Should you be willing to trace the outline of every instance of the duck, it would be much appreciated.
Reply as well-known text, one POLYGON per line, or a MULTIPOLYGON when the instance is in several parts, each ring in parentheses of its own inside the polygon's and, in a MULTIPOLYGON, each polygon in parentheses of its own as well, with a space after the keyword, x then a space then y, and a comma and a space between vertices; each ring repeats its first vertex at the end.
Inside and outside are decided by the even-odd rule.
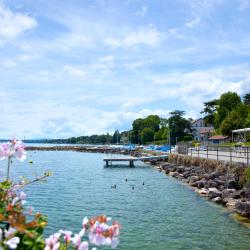
POLYGON ((112 185, 111 186, 112 189, 116 189, 116 184, 112 185))

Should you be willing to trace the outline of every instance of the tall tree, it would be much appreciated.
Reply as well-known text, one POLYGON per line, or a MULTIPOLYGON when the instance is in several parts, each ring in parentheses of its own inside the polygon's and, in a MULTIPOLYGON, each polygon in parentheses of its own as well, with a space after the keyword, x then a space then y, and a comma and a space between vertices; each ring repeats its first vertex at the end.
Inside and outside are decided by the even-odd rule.
POLYGON ((238 105, 242 104, 240 96, 237 93, 233 92, 228 92, 221 95, 219 101, 218 99, 218 104, 217 111, 215 117, 215 127, 218 129, 223 121, 231 111, 236 109, 238 105))
POLYGON ((215 121, 215 118, 216 108, 218 104, 218 100, 216 99, 209 101, 204 103, 204 109, 200 112, 205 114, 204 120, 206 125, 213 125, 215 121))
POLYGON ((185 115, 185 111, 176 110, 172 112, 170 112, 169 122, 170 136, 171 144, 175 144, 178 138, 178 140, 182 140, 183 136, 186 135, 185 130, 186 129, 190 129, 190 121, 184 118, 183 116, 185 115))
POLYGON ((244 95, 243 100, 244 104, 250 106, 250 93, 248 93, 244 95))

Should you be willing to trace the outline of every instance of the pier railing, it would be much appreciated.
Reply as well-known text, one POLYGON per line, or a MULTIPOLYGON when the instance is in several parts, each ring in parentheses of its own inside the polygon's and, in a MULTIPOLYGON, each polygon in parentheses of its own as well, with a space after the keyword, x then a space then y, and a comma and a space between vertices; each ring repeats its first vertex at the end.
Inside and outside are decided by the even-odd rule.
POLYGON ((233 147, 213 146, 201 146, 203 147, 189 148, 188 147, 187 154, 189 155, 201 158, 205 158, 219 160, 233 162, 238 162, 250 165, 250 147, 233 147))

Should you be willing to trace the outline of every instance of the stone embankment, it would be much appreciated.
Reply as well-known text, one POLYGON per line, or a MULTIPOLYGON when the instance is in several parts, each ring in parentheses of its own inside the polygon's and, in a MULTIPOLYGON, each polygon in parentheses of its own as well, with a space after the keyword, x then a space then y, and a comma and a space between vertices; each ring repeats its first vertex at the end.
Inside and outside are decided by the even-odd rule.
POLYGON ((221 162, 214 160, 203 159, 195 157, 176 155, 171 154, 169 157, 168 162, 158 161, 150 164, 155 165, 160 171, 164 171, 167 175, 171 176, 191 186, 200 195, 216 203, 222 204, 231 210, 236 212, 242 216, 250 218, 250 185, 245 183, 245 177, 244 175, 246 167, 242 164, 221 162))
POLYGON ((102 146, 95 147, 89 146, 28 146, 24 148, 26 149, 24 150, 31 151, 73 151, 80 152, 99 153, 119 154, 129 155, 138 156, 140 155, 140 154, 138 150, 131 150, 127 149, 117 148, 102 146))

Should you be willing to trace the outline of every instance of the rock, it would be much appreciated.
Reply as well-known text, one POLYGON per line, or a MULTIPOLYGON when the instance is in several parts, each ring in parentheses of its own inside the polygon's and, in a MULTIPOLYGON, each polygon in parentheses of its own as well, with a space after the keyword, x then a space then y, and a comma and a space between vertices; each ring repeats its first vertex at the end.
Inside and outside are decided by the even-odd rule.
POLYGON ((238 185, 237 185, 236 181, 231 179, 232 180, 228 180, 227 184, 227 188, 232 189, 237 189, 238 185))
POLYGON ((234 193, 235 191, 236 193, 236 189, 224 189, 222 192, 222 198, 230 198, 230 194, 234 193))
POLYGON ((244 198, 250 199, 250 188, 243 188, 243 194, 244 198))
POLYGON ((177 170, 175 170, 179 173, 183 173, 185 170, 185 168, 181 166, 177 167, 177 170))
POLYGON ((211 179, 214 179, 219 177, 220 175, 221 174, 215 171, 211 173, 211 179))
POLYGON ((198 188, 204 188, 205 187, 206 181, 205 179, 200 179, 202 180, 196 181, 196 183, 198 188))
POLYGON ((174 172, 169 172, 169 176, 176 177, 178 176, 178 173, 174 172))
POLYGON ((223 203, 223 199, 220 197, 216 197, 212 199, 212 201, 219 204, 223 203))
POLYGON ((200 179, 199 178, 198 176, 190 176, 189 181, 190 186, 191 185, 200 179))
POLYGON ((209 190, 208 192, 208 189, 203 188, 197 191, 200 195, 204 195, 203 196, 208 194, 209 190))
POLYGON ((216 188, 218 186, 217 182, 210 179, 211 180, 208 180, 206 184, 208 186, 206 187, 214 188, 212 187, 216 188))
POLYGON ((221 197, 222 192, 220 191, 216 188, 209 188, 208 191, 208 196, 211 200, 212 199, 216 197, 221 197))
POLYGON ((224 198, 223 201, 223 203, 225 203, 227 207, 228 208, 234 210, 235 210, 236 206, 235 208, 237 201, 238 203, 238 200, 231 198, 224 198))
POLYGON ((250 218, 250 202, 243 202, 240 201, 236 202, 235 206, 237 213, 238 213, 243 216, 246 217, 250 218))

